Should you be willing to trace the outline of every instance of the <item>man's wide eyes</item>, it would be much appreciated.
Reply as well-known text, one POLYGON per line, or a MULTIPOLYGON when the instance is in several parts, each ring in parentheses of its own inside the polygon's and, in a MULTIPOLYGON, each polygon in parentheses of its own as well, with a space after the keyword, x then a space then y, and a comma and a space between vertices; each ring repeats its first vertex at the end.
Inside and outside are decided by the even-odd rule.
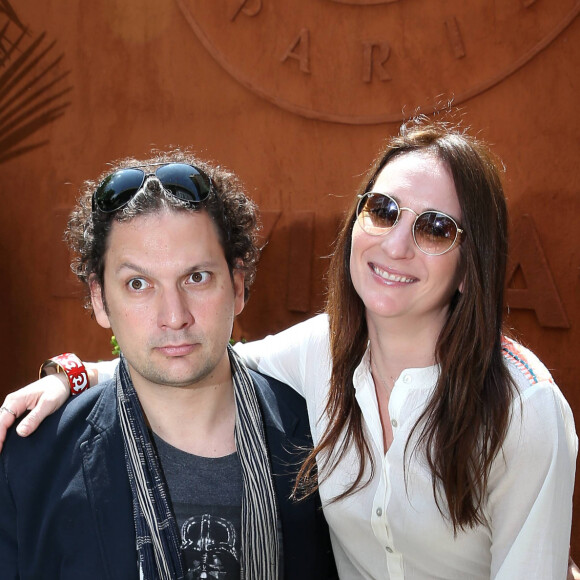
POLYGON ((195 284, 199 284, 207 281, 208 280, 210 275, 209 272, 201 271, 197 272, 195 272, 191 274, 188 280, 188 282, 195 284))
POLYGON ((130 289, 138 291, 143 290, 149 286, 149 285, 145 279, 141 278, 133 278, 129 281, 128 285, 130 289))
MULTIPOLYGON (((186 284, 200 284, 204 283, 208 281, 210 277, 210 273, 205 271, 198 271, 189 275, 186 280, 186 284)), ((136 277, 130 279, 127 284, 129 288, 134 291, 141 291, 146 289, 151 286, 149 282, 141 277, 136 277)))

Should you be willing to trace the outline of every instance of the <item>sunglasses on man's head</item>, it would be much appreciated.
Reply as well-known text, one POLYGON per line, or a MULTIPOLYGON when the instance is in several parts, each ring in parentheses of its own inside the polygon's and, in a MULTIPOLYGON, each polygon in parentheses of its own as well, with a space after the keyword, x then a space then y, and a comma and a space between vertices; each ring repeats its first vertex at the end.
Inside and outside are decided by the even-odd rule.
POLYGON ((409 211, 416 215, 412 228, 413 239, 417 247, 424 253, 430 255, 441 255, 451 250, 461 239, 463 231, 452 217, 439 211, 431 210, 423 212, 419 214, 410 208, 400 207, 395 199, 386 194, 378 192, 368 192, 360 196, 356 212, 357 220, 361 228, 369 235, 378 236, 387 234, 397 225, 402 211, 409 211))
POLYGON ((154 173, 147 173, 141 168, 128 168, 119 170, 105 178, 95 190, 92 200, 92 211, 98 210, 104 213, 112 213, 126 206, 142 187, 148 177, 155 176, 167 191, 180 200, 191 203, 198 203, 204 201, 209 195, 212 186, 211 179, 200 168, 184 163, 169 163, 161 165, 154 173))

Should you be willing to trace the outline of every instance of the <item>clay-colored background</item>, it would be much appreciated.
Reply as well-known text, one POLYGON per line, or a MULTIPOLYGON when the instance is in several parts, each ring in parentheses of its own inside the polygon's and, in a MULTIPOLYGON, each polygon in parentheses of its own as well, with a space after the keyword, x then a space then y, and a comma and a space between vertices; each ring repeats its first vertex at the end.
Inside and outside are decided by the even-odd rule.
MULTIPOLYGON (((110 160, 127 155, 145 156, 151 147, 185 146, 236 171, 264 212, 266 246, 251 301, 235 326, 236 337, 258 338, 321 310, 327 259, 339 215, 385 137, 398 131, 398 122, 364 124, 333 122, 298 115, 265 98, 225 70, 194 33, 177 0, 151 1, 95 0, 91 2, 19 0, 11 5, 32 39, 45 30, 47 43, 56 40, 52 53, 64 55, 54 70, 71 72, 56 85, 71 89, 58 103, 68 103, 60 117, 23 141, 21 146, 46 141, 44 145, 0 163, 0 241, 3 259, 1 280, 3 393, 34 380, 39 363, 48 356, 70 349, 86 359, 109 358, 109 336, 83 311, 67 271, 67 256, 60 238, 66 215, 83 180, 98 175, 110 160)), ((463 120, 490 143, 507 167, 505 183, 514 225, 514 258, 517 267, 508 300, 516 333, 545 362, 580 418, 580 395, 577 388, 580 315, 578 292, 580 273, 578 156, 579 152, 580 18, 575 18, 554 40, 506 78, 461 103, 463 120)), ((280 38, 281 53, 271 55, 273 71, 286 66, 286 82, 295 68, 297 94, 302 98, 329 67, 340 77, 340 51, 353 29, 346 24, 321 48, 315 42, 322 30, 332 37, 332 27, 315 23, 325 17, 331 0, 297 2, 296 22, 273 18, 272 2, 230 0, 223 3, 223 39, 236 68, 247 58, 255 69, 264 62, 260 44, 230 40, 236 32, 264 17, 270 39, 280 38), (286 60, 280 59, 302 27, 310 31, 311 72, 299 70, 302 45, 286 60), (233 22, 229 16, 241 4, 244 9, 233 22)), ((519 23, 534 28, 533 11, 563 5, 555 0, 506 0, 513 13, 513 37, 498 38, 492 21, 482 23, 478 45, 470 49, 469 34, 464 35, 467 56, 453 59, 448 53, 459 46, 440 39, 445 14, 437 21, 435 3, 428 4, 436 23, 420 31, 434 46, 422 55, 426 68, 408 67, 419 88, 424 71, 443 65, 445 80, 440 101, 457 94, 453 78, 463 87, 480 67, 501 67, 482 42, 488 39, 494 46, 517 45, 519 23)), ((371 8, 362 1, 332 5, 348 19, 365 10, 396 10, 402 24, 420 14, 427 0, 371 8)), ((397 101, 390 92, 384 110, 431 109, 437 95, 422 103, 397 101)), ((326 98, 312 97, 315 104, 342 103, 349 88, 328 85, 326 98)), ((0 2, 0 30, 15 37, 15 23, 0 2)), ((571 547, 580 559, 580 514, 577 509, 571 547)), ((1 56, 9 45, 0 41, 0 76, 11 63, 1 56)), ((294 89, 279 81, 278 87, 291 101, 294 89)), ((381 108, 380 98, 369 94, 369 104, 381 108)), ((577 3, 569 2, 568 12, 578 11, 577 3)), ((398 62, 393 45, 392 71, 398 62)))

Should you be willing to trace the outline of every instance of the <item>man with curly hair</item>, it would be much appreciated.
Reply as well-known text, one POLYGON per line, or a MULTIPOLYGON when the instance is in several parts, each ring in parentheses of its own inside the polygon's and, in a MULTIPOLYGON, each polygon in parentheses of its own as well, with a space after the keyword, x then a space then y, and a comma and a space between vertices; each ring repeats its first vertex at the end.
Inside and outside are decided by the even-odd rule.
POLYGON ((121 362, 113 379, 66 404, 27 439, 8 435, 0 464, 0 559, 3 578, 117 578, 121 579, 244 578, 255 580, 335 577, 327 527, 316 497, 295 503, 290 497, 302 450, 309 446, 308 420, 303 399, 287 386, 247 370, 229 346, 234 318, 243 310, 256 269, 256 209, 233 174, 178 151, 144 161, 129 159, 115 165, 112 172, 98 182, 88 182, 70 219, 65 237, 77 256, 72 268, 86 287, 90 306, 99 325, 113 330, 121 350, 121 362))

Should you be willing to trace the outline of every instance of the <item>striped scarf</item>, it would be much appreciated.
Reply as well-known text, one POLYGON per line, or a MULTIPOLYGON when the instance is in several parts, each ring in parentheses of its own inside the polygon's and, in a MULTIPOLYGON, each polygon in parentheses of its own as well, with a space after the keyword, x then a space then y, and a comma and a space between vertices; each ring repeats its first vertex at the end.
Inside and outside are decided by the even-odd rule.
MULTIPOLYGON (((175 580, 184 578, 179 532, 172 512, 167 490, 154 446, 151 440, 140 403, 129 374, 126 360, 122 357, 115 377, 120 421, 125 447, 127 468, 132 494, 140 577, 145 580, 175 580)), ((277 511, 275 495, 261 414, 254 385, 247 370, 233 350, 228 346, 235 395, 236 415, 234 435, 236 447, 241 464, 243 487, 241 518, 241 580, 279 580, 279 546, 277 524, 277 511)))

